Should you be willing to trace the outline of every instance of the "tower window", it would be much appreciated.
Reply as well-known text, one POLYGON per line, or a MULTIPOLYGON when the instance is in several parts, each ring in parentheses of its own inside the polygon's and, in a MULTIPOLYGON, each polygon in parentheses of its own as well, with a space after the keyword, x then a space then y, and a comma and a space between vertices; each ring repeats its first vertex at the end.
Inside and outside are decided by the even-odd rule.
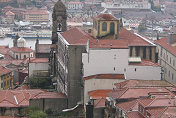
POLYGON ((18 59, 18 55, 16 55, 16 59, 18 59))
POLYGON ((102 31, 107 31, 107 24, 108 23, 104 22, 102 24, 102 31))

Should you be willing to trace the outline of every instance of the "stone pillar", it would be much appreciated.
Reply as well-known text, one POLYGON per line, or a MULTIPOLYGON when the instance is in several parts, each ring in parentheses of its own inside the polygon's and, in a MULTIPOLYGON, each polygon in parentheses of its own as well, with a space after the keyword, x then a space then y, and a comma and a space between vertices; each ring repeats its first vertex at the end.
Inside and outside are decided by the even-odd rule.
POLYGON ((155 57, 156 47, 152 47, 152 61, 155 62, 155 57))
POLYGON ((143 58, 143 47, 140 47, 140 50, 139 55, 141 58, 142 60, 143 58))
POLYGON ((150 58, 149 59, 150 53, 150 47, 146 47, 146 59, 149 60, 150 58))
POLYGON ((136 52, 135 47, 132 47, 132 57, 136 57, 136 52))

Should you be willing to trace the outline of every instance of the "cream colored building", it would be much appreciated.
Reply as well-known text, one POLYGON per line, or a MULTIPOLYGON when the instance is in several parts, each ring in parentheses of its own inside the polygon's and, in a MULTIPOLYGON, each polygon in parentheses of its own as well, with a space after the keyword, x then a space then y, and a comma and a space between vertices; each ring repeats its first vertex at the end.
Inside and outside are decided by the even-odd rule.
POLYGON ((42 10, 30 10, 26 11, 23 15, 23 19, 24 21, 35 22, 49 22, 49 12, 46 10, 40 9, 42 10))
POLYGON ((163 38, 156 41, 158 52, 159 61, 158 63, 162 66, 163 70, 162 75, 162 79, 164 79, 170 82, 176 83, 176 31, 176 27, 172 28, 168 35, 168 37, 163 38))

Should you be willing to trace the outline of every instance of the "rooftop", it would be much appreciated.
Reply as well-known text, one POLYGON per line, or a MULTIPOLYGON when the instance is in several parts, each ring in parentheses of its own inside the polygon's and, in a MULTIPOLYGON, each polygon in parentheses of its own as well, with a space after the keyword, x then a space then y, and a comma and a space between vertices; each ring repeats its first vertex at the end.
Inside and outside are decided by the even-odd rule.
POLYGON ((102 13, 97 16, 93 18, 96 18, 94 19, 103 20, 119 20, 111 14, 107 13, 102 13))
POLYGON ((22 52, 32 52, 34 51, 30 48, 24 47, 13 47, 12 46, 11 51, 19 53, 22 52))
POLYGON ((127 118, 145 118, 142 114, 137 111, 134 111, 126 113, 127 118))
POLYGON ((6 68, 2 66, 0 66, 0 76, 13 72, 11 70, 6 68))
POLYGON ((176 46, 172 46, 172 44, 168 44, 168 37, 163 37, 165 38, 162 38, 156 41, 156 43, 164 48, 171 53, 176 56, 176 46))
POLYGON ((90 97, 90 99, 96 99, 105 98, 109 95, 107 94, 113 91, 111 90, 95 90, 88 92, 88 93, 90 97))
POLYGON ((34 58, 30 60, 30 63, 49 63, 49 62, 48 58, 34 58))
POLYGON ((159 66, 159 64, 155 63, 150 60, 141 60, 141 62, 132 62, 128 64, 130 65, 143 66, 159 66))
POLYGON ((93 75, 85 77, 84 76, 84 80, 95 79, 125 79, 125 78, 124 74, 96 74, 98 75, 93 75))

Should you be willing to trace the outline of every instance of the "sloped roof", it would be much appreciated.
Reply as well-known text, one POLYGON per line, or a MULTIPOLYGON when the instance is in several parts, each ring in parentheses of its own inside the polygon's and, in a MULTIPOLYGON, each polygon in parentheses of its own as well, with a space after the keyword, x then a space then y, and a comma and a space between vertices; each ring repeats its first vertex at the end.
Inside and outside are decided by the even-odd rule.
POLYGON ((143 66, 161 66, 157 63, 155 63, 150 60, 141 60, 141 62, 137 63, 129 63, 129 65, 143 66))
POLYGON ((13 47, 12 46, 11 51, 16 52, 34 52, 31 48, 23 47, 13 47))
POLYGON ((49 59, 47 58, 34 58, 30 60, 30 63, 49 63, 49 59))
POLYGON ((127 118, 145 118, 142 114, 137 111, 134 111, 126 113, 127 118))
MULTIPOLYGON (((176 56, 176 46, 172 46, 172 44, 168 44, 168 37, 163 37, 165 38, 162 38, 156 41, 156 45, 157 44, 161 46, 171 53, 172 54, 176 56)), ((176 43, 175 41, 174 43, 176 43)))
POLYGON ((102 98, 94 100, 94 108, 104 108, 105 106, 105 98, 102 98))
POLYGON ((137 100, 130 100, 132 101, 123 102, 116 104, 116 107, 118 107, 123 110, 127 112, 128 111, 132 110, 134 106, 138 105, 138 104, 137 100))
POLYGON ((3 75, 7 74, 11 72, 12 71, 2 66, 0 66, 0 76, 3 75))
POLYGON ((98 16, 94 17, 95 19, 100 20, 118 20, 116 17, 111 14, 107 13, 100 13, 98 16))
POLYGON ((125 75, 123 74, 96 74, 98 75, 93 75, 85 77, 84 76, 84 80, 95 79, 125 79, 125 75))
POLYGON ((107 89, 105 90, 95 90, 88 92, 89 95, 91 99, 96 99, 105 98, 109 95, 107 94, 113 91, 109 89, 110 90, 107 89))
POLYGON ((167 117, 175 118, 176 116, 176 107, 168 107, 167 110, 165 110, 161 117, 162 118, 169 118, 167 117))
POLYGON ((0 94, 4 96, 0 96, 0 107, 28 107, 29 105, 29 100, 32 99, 49 98, 64 98, 66 97, 62 94, 57 92, 48 92, 44 90, 38 89, 28 89, 24 90, 2 90, 1 89, 0 94))
POLYGON ((9 15, 14 16, 16 14, 12 13, 14 12, 8 11, 4 14, 7 16, 9 15))

